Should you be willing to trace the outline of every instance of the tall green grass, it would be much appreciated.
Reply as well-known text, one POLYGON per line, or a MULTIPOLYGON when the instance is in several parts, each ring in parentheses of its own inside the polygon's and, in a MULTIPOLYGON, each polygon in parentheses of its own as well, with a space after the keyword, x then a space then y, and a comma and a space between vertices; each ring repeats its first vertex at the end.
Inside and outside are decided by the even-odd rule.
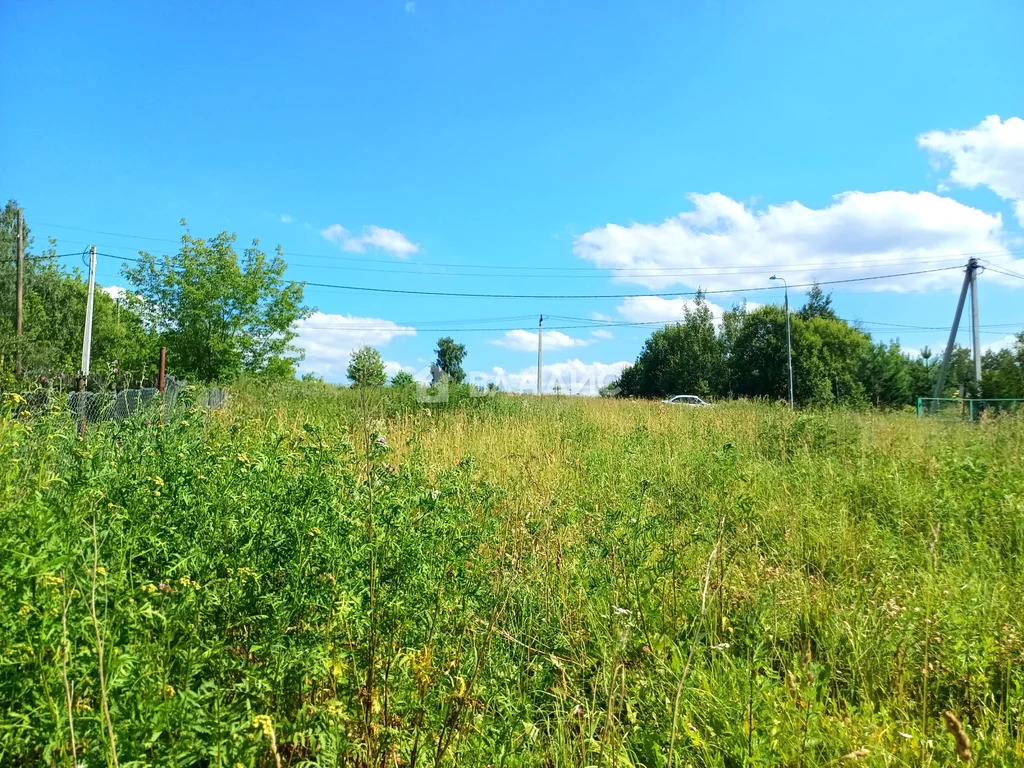
POLYGON ((951 765, 958 757, 942 713, 955 714, 976 764, 1009 765, 1024 760, 1022 642, 1024 522, 1024 422, 1010 419, 951 425, 896 414, 796 413, 770 406, 734 405, 698 410, 619 401, 499 396, 425 408, 403 394, 359 394, 316 384, 260 387, 242 382, 224 413, 190 411, 92 427, 83 441, 63 413, 27 414, 5 400, 0 425, 0 752, 1 765, 170 766, 442 765, 559 766, 951 765))

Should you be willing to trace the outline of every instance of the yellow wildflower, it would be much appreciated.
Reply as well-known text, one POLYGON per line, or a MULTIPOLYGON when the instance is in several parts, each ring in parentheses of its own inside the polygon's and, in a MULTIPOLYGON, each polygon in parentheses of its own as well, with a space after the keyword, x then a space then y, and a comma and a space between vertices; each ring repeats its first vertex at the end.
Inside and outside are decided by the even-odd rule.
POLYGON ((274 732, 272 719, 266 715, 258 715, 253 718, 252 725, 254 729, 258 729, 262 731, 266 737, 270 738, 274 732))

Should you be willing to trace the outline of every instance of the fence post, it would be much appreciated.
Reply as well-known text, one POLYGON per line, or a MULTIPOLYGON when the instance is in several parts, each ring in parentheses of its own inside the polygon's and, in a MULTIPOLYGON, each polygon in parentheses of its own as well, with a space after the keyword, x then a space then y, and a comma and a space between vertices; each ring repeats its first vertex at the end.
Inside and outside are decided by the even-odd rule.
POLYGON ((78 425, 78 432, 80 436, 84 438, 86 433, 87 404, 86 399, 87 395, 86 391, 87 377, 83 375, 79 375, 77 383, 78 395, 78 414, 79 418, 78 425))
POLYGON ((973 399, 972 399, 968 401, 969 403, 969 420, 973 422, 974 420, 974 416, 973 399))
POLYGON ((157 387, 160 396, 159 411, 159 423, 163 424, 164 412, 164 396, 166 381, 166 347, 160 347, 157 387))
POLYGON ((922 398, 918 396, 917 401, 917 417, 921 419, 922 411, 922 398))

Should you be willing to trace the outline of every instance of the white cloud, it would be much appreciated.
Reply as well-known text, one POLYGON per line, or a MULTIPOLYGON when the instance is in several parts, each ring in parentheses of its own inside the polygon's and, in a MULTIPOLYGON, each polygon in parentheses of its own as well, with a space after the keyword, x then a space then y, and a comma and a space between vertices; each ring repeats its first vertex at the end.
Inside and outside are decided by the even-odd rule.
MULTIPOLYGON (((688 299, 671 299, 653 296, 628 297, 617 309, 618 313, 626 320, 630 322, 674 322, 683 320, 687 309, 693 310, 695 306, 695 301, 688 299)), ((723 308, 715 303, 707 302, 715 321, 720 321, 723 313, 723 308)))
POLYGON ((291 215, 286 214, 282 214, 280 217, 281 222, 287 224, 293 223, 294 219, 291 215))
MULTIPOLYGON (((987 258, 1011 268, 1014 264, 1005 247, 1002 218, 929 192, 886 191, 871 193, 853 191, 837 195, 831 205, 815 210, 795 201, 758 209, 718 193, 689 195, 694 208, 655 224, 605 225, 575 238, 574 254, 602 268, 621 270, 613 279, 654 288, 681 285, 710 290, 766 286, 773 271, 780 271, 791 284, 918 270, 951 265, 966 259, 963 254, 985 252, 987 258)), ((958 284, 962 276, 953 270, 850 285, 868 290, 922 290, 958 284)))
POLYGON ((119 286, 113 285, 102 288, 103 291, 116 301, 122 299, 126 293, 126 289, 119 286))
MULTIPOLYGON (((318 312, 294 325, 298 334, 293 344, 305 351, 305 358, 298 366, 299 373, 314 372, 328 381, 339 382, 345 380, 348 363, 352 351, 365 345, 369 345, 379 349, 396 337, 416 335, 415 328, 402 326, 388 320, 318 312)), ((385 365, 390 375, 402 368, 399 364, 388 361, 385 365)))
POLYGON ((991 115, 974 128, 963 130, 927 132, 918 137, 918 144, 931 153, 935 160, 950 167, 948 182, 970 188, 986 186, 1001 197, 1014 203, 1018 220, 1024 226, 1024 119, 1012 116, 1004 122, 996 115, 991 115))
POLYGON ((398 373, 403 371, 411 374, 416 373, 416 368, 409 366, 405 366, 398 362, 385 360, 384 363, 385 372, 389 380, 395 376, 398 373))
POLYGON ((368 250, 377 250, 385 252, 398 258, 407 258, 420 251, 420 246, 410 241, 401 232, 373 225, 364 227, 359 235, 355 235, 340 224, 332 224, 319 232, 324 238, 339 245, 344 250, 350 252, 364 252, 368 250))
MULTIPOLYGON (((577 358, 565 362, 543 365, 542 388, 544 392, 553 393, 556 386, 560 387, 560 393, 567 394, 596 396, 601 388, 608 385, 620 376, 623 369, 628 366, 629 362, 602 363, 598 362, 585 363, 577 358)), ((536 393, 536 366, 528 367, 516 372, 508 371, 496 365, 491 371, 470 373, 469 382, 482 387, 492 381, 505 391, 536 393)))
POLYGON ((592 331, 592 335, 595 339, 608 340, 614 338, 613 333, 610 331, 602 329, 592 331))
MULTIPOLYGON (((537 350, 538 344, 538 333, 521 329, 517 329, 506 332, 503 338, 489 340, 492 344, 516 351, 528 352, 537 350)), ((592 342, 587 340, 569 336, 556 330, 548 330, 543 333, 543 346, 545 350, 552 350, 586 346, 592 342)))
MULTIPOLYGON (((684 321, 687 308, 693 311, 697 303, 691 299, 671 299, 653 296, 628 297, 616 309, 625 321, 639 323, 671 323, 684 321)), ((712 320, 716 326, 720 325, 725 309, 721 306, 712 302, 705 301, 712 314, 712 320)), ((744 302, 748 311, 758 308, 762 304, 754 302, 744 302)))
POLYGON ((982 353, 991 352, 996 352, 1005 349, 1011 349, 1015 346, 1017 339, 1016 335, 1008 334, 997 340, 981 344, 982 353))

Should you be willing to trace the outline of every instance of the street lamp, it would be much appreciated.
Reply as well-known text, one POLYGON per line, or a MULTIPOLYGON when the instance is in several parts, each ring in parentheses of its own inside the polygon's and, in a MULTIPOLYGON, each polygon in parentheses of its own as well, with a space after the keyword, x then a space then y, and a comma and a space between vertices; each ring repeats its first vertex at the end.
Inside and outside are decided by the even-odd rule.
POLYGON ((769 279, 773 281, 778 280, 784 283, 785 299, 786 327, 787 335, 787 357, 789 381, 789 400, 791 411, 794 407, 793 374, 790 323, 790 314, 788 300, 788 285, 784 278, 773 275, 769 279))

